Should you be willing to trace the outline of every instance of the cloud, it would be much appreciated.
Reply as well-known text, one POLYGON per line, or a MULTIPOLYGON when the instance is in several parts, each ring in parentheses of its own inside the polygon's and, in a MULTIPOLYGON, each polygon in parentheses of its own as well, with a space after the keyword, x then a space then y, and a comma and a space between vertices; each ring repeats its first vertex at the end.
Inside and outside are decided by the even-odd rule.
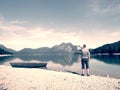
POLYGON ((14 21, 10 21, 11 24, 26 24, 27 22, 27 21, 15 20, 14 21))
MULTIPOLYGON (((24 27, 17 25, 15 24, 17 23, 10 23, 14 21, 12 21, 8 22, 3 20, 0 20, 0 30, 9 31, 9 30, 13 31, 22 30, 26 29, 24 27)), ((22 21, 21 20, 21 22, 22 22, 22 21)))
POLYGON ((32 27, 31 28, 26 26, 16 25, 16 23, 11 23, 11 20, 10 22, 4 21, 1 23, 0 24, 0 31, 1 31, 0 35, 0 39, 1 43, 3 43, 9 46, 13 46, 13 44, 15 49, 19 49, 25 47, 31 47, 35 48, 45 46, 52 46, 56 44, 59 44, 63 42, 68 42, 75 41, 78 39, 75 36, 76 33, 74 32, 63 32, 62 30, 62 32, 53 28, 47 28, 38 26, 32 27))
POLYGON ((107 2, 107 0, 91 0, 91 3, 89 7, 90 7, 93 12, 97 14, 97 13, 100 14, 105 14, 109 15, 120 14, 120 2, 117 2, 117 0, 114 0, 107 2))
POLYGON ((120 36, 120 32, 113 32, 112 31, 111 36, 118 37, 120 36))
POLYGON ((12 25, 0 25, 0 30, 8 31, 13 30, 14 31, 21 30, 25 30, 25 28, 20 26, 12 25))
POLYGON ((76 28, 76 31, 73 27, 69 32, 69 27, 67 31, 65 28, 63 32, 63 29, 62 31, 58 29, 54 28, 48 28, 40 26, 29 27, 27 26, 22 26, 18 24, 14 23, 11 23, 11 21, 7 22, 8 21, 2 21, 2 23, 0 23, 0 38, 1 44, 3 44, 10 47, 11 48, 16 49, 14 50, 19 50, 27 47, 28 48, 32 48, 47 47, 51 47, 57 44, 61 44, 63 42, 70 42, 74 44, 75 45, 80 45, 84 44, 84 43, 88 45, 88 48, 94 48, 103 44, 119 40, 120 32, 118 31, 111 30, 112 32, 109 31, 104 29, 97 29, 97 30, 93 32, 94 31, 89 31, 85 29, 80 28, 76 28))

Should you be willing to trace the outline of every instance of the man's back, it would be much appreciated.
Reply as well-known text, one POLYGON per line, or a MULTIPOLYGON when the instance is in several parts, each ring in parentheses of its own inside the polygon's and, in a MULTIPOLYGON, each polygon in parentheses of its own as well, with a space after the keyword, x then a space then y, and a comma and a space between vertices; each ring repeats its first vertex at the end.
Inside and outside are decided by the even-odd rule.
POLYGON ((88 49, 84 48, 82 50, 82 58, 88 58, 89 59, 90 58, 90 54, 88 49))

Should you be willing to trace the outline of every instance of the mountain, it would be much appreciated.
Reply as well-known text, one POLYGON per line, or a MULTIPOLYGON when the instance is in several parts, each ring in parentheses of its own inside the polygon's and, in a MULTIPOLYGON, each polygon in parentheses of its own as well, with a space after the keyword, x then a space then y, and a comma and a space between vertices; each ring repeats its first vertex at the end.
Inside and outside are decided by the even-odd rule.
POLYGON ((118 41, 113 43, 107 44, 106 44, 90 51, 92 52, 90 53, 95 54, 105 54, 106 53, 111 54, 116 53, 120 53, 120 41, 118 41))
POLYGON ((26 48, 25 48, 17 52, 17 54, 58 54, 69 53, 73 53, 77 50, 76 46, 72 45, 74 44, 68 43, 61 43, 63 44, 53 46, 52 48, 44 47, 36 49, 26 48))
POLYGON ((3 45, 0 45, 0 54, 12 54, 16 53, 16 51, 12 49, 7 48, 3 45))
POLYGON ((17 54, 28 54, 32 53, 33 49, 29 48, 25 48, 17 52, 17 54))
POLYGON ((41 47, 43 48, 33 49, 29 48, 25 48, 17 52, 16 54, 45 54, 49 52, 50 50, 50 48, 46 47, 41 47))
POLYGON ((72 45, 74 44, 68 43, 61 43, 63 44, 53 46, 51 49, 54 51, 60 51, 66 53, 72 53, 77 50, 76 46, 72 45))
POLYGON ((5 51, 5 50, 0 48, 0 55, 5 54, 13 54, 7 51, 5 51))
POLYGON ((2 49, 8 52, 12 53, 16 53, 16 51, 12 49, 8 48, 7 49, 4 45, 0 45, 0 49, 2 49))
MULTIPOLYGON (((5 46, 1 45, 0 46, 0 54, 8 54, 6 53, 11 54, 64 54, 75 53, 79 53, 76 46, 71 43, 61 43, 60 45, 56 45, 51 48, 45 47, 34 49, 29 48, 25 48, 19 51, 16 51, 12 49, 6 48, 5 46)), ((104 54, 108 53, 106 54, 120 53, 120 41, 118 41, 113 43, 107 44, 105 44, 101 46, 94 49, 89 49, 92 55, 93 54, 104 54)))

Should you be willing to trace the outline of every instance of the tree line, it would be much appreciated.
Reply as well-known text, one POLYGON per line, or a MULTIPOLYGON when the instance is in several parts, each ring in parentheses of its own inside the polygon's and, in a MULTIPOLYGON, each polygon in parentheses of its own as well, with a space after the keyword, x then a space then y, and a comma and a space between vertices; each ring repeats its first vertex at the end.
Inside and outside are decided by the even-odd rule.
POLYGON ((95 49, 90 50, 91 54, 102 54, 106 53, 111 54, 116 53, 120 53, 120 41, 116 42, 110 44, 106 44, 102 46, 95 49))
POLYGON ((13 54, 11 52, 5 51, 5 50, 0 48, 0 55, 5 54, 13 54))

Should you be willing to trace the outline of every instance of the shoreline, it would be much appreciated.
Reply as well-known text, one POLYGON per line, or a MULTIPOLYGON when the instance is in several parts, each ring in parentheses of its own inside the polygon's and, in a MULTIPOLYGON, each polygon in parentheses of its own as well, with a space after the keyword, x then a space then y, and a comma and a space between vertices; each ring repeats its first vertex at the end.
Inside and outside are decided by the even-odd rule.
POLYGON ((8 66, 0 65, 0 90, 97 90, 116 90, 120 89, 120 79, 105 77, 98 76, 92 75, 88 77, 86 76, 82 76, 75 74, 74 74, 67 72, 62 72, 49 70, 36 68, 13 68, 10 66, 8 66))

